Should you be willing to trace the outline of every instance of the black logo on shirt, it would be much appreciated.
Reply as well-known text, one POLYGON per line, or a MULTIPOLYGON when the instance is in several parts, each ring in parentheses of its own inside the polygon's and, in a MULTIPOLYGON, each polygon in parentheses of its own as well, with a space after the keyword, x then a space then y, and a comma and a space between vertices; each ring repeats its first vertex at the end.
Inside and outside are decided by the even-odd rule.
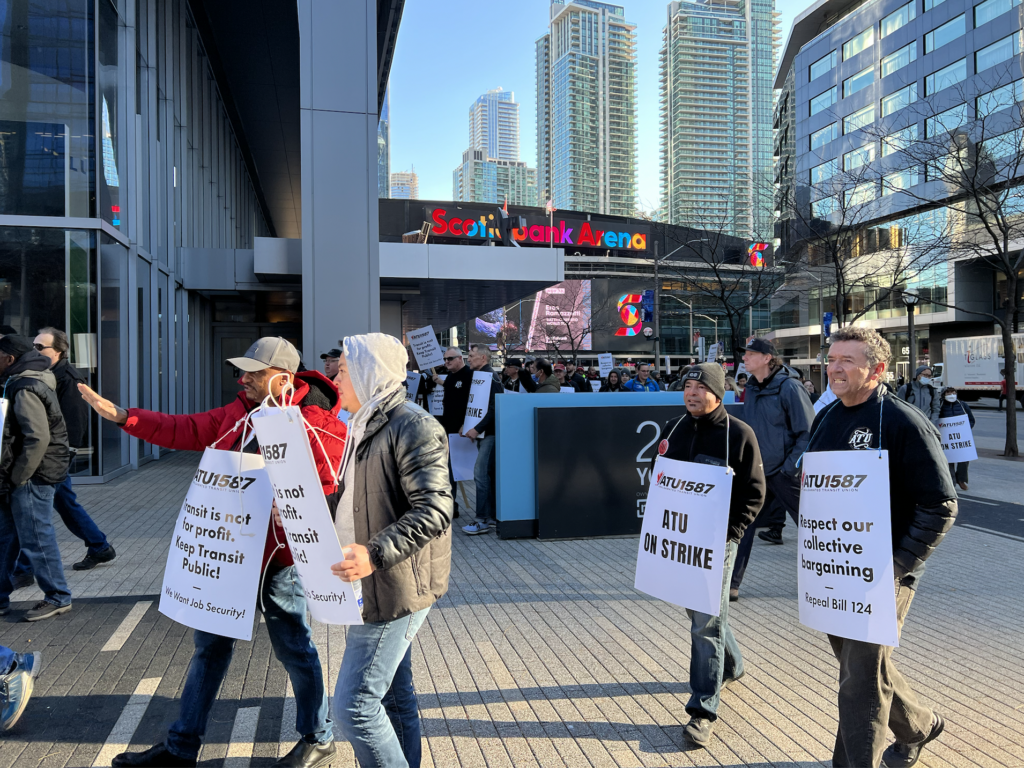
POLYGON ((873 434, 869 428, 858 428, 851 436, 848 443, 852 449, 869 449, 871 445, 873 434))

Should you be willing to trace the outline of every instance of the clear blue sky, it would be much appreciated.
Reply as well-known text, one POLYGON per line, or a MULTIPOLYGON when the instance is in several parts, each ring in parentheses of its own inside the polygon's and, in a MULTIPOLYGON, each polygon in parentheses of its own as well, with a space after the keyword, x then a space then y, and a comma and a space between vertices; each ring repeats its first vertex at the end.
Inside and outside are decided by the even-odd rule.
MULTIPOLYGON (((468 109, 477 96, 498 86, 514 91, 520 107, 520 159, 536 166, 536 119, 535 42, 546 30, 550 0, 406 0, 390 78, 392 171, 415 169, 419 176, 421 199, 452 199, 452 173, 468 144, 468 109)), ((655 208, 659 200, 659 129, 658 56, 669 3, 659 0, 630 0, 624 3, 627 20, 637 25, 638 143, 638 191, 643 208, 655 208)), ((777 0, 782 17, 783 43, 795 15, 809 4, 808 0, 777 0)))

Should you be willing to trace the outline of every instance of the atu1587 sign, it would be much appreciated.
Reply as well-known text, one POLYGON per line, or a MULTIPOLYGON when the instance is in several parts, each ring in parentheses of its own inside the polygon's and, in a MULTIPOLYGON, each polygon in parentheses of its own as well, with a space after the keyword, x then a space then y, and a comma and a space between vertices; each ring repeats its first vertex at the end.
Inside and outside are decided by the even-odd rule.
POLYGON ((273 495, 262 457, 258 455, 207 448, 186 495, 175 526, 165 568, 159 611, 173 620, 188 627, 227 637, 251 640, 256 599, 273 495))
POLYGON ((814 629, 841 637, 889 646, 898 646, 889 489, 888 452, 874 450, 828 451, 804 454, 801 486, 798 555, 799 614, 801 623, 814 629))
POLYGON ((659 457, 654 465, 654 482, 648 495, 635 573, 635 588, 672 604, 714 616, 720 615, 725 549, 728 537, 728 525, 733 473, 726 467, 672 460, 659 457))
POLYGON ((965 414, 957 416, 939 418, 939 429, 941 446, 946 458, 949 463, 969 462, 978 459, 977 450, 973 438, 968 416, 965 414))
MULTIPOLYGON (((343 582, 332 573, 331 566, 345 558, 325 499, 299 406, 285 408, 264 407, 252 420, 273 487, 288 546, 294 560, 311 615, 322 623, 347 625, 362 624, 361 601, 357 599, 352 584, 343 582)), ((321 434, 320 441, 337 440, 333 435, 321 434)))

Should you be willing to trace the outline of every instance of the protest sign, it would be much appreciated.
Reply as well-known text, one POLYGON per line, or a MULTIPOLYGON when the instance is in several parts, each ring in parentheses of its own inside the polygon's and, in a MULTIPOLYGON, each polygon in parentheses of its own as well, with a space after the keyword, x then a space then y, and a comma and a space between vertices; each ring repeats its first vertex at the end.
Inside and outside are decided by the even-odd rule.
POLYGON ((474 479, 474 472, 478 449, 476 441, 459 435, 449 434, 450 457, 454 480, 460 482, 474 479))
POLYGON ((444 365, 443 355, 431 325, 412 331, 406 334, 419 368, 425 370, 444 365))
MULTIPOLYGON (((353 625, 362 624, 361 605, 351 583, 343 582, 331 572, 331 566, 343 560, 344 556, 325 498, 307 432, 298 406, 279 408, 265 406, 251 418, 273 488, 287 543, 292 555, 312 617, 321 623, 353 625)), ((334 441, 339 438, 326 434, 319 434, 320 441, 334 441)))
POLYGON ((601 378, 606 378, 613 368, 613 355, 609 353, 598 354, 599 367, 599 371, 601 378))
MULTIPOLYGON (((462 429, 462 434, 466 434, 470 430, 475 428, 488 413, 491 385, 494 378, 494 372, 473 371, 464 422, 462 429)), ((480 437, 485 436, 481 432, 480 437)))
POLYGON ((940 440, 943 451, 949 463, 969 462, 978 459, 976 447, 973 440, 973 435, 967 414, 956 416, 939 418, 939 424, 940 440))
POLYGON ((263 460, 259 455, 207 448, 196 471, 177 519, 166 563, 158 611, 174 621, 188 627, 231 638, 250 640, 273 495, 263 460))
POLYGON ((575 393, 576 391, 574 387, 570 386, 560 386, 560 393, 575 393))
POLYGON ((443 400, 444 392, 443 383, 447 377, 446 375, 439 375, 438 377, 440 382, 432 391, 429 398, 429 413, 434 416, 439 416, 443 415, 443 400))
POLYGON ((593 392, 598 392, 602 386, 602 382, 599 380, 590 380, 589 383, 591 388, 593 392))
POLYGON ((855 640, 890 646, 898 646, 890 508, 888 452, 873 450, 810 452, 804 455, 801 485, 798 554, 799 617, 802 624, 826 633, 855 640))
POLYGON ((421 379, 421 375, 416 371, 408 371, 406 378, 407 401, 415 401, 421 379))
POLYGON ((654 465, 653 480, 647 499, 640 540, 634 585, 636 589, 675 605, 715 616, 720 614, 725 554, 733 473, 726 467, 671 460, 660 456, 654 465))

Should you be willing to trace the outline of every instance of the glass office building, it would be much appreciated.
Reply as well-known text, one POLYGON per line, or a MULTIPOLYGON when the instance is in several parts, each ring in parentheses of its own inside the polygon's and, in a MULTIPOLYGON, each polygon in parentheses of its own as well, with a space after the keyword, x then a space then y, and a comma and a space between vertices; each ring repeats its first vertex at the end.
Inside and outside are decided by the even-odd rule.
MULTIPOLYGON (((851 230, 845 257, 866 269, 924 235, 932 238, 949 225, 953 237, 962 237, 964 223, 936 205, 957 189, 930 178, 926 168, 912 169, 904 158, 907 148, 946 130, 968 135, 985 118, 991 131, 1022 100, 1020 51, 1021 7, 1018 0, 884 0, 855 4, 826 0, 806 9, 795 21, 774 82, 779 94, 775 115, 779 258, 797 260, 807 259, 808 230, 822 233, 851 230), (839 194, 840 179, 857 176, 864 181, 839 194), (912 190, 912 194, 892 194, 900 189, 912 190)), ((857 278, 857 287, 846 296, 845 311, 891 337, 897 372, 905 374, 909 359, 906 312, 899 290, 910 288, 919 293, 917 361, 940 362, 944 338, 992 333, 992 324, 971 313, 942 305, 952 303, 980 311, 993 311, 997 292, 994 274, 967 259, 950 263, 938 248, 913 266, 896 286, 884 275, 857 278)), ((827 278, 820 307, 816 282, 806 273, 773 302, 772 322, 782 346, 798 358, 816 359, 821 312, 834 310, 827 278)))
MULTIPOLYGON (((66 329, 71 341, 70 358, 97 391, 117 403, 182 414, 212 405, 208 340, 213 302, 184 288, 178 254, 182 248, 252 248, 255 237, 268 233, 264 216, 185 0, 23 0, 3 4, 0 19, 0 322, 31 338, 43 325, 66 329)), ((87 448, 81 451, 72 470, 79 479, 110 477, 151 457, 155 449, 94 418, 87 448)))

